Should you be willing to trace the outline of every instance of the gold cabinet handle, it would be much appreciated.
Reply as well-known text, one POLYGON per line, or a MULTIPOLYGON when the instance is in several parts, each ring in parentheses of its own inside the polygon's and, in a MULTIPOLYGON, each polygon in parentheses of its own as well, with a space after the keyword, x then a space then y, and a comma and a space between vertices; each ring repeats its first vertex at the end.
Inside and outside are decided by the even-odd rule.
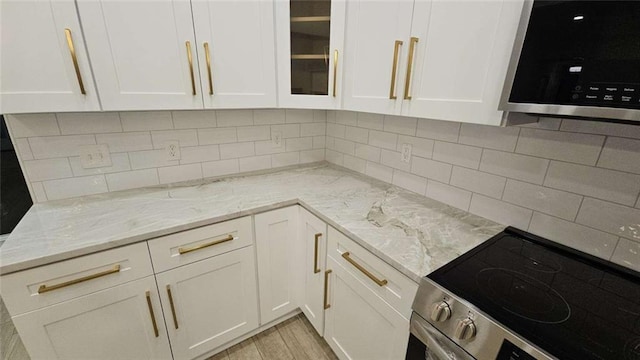
POLYGON ((178 329, 179 327, 177 319, 176 311, 175 310, 174 301, 173 299, 171 290, 170 285, 167 285, 166 288, 168 296, 170 306, 172 313, 175 329, 178 329))
POLYGON ((322 233, 316 233, 314 237, 314 250, 314 274, 320 272, 321 270, 318 266, 318 253, 319 243, 319 239, 322 235, 322 233))
POLYGON ((206 62, 207 66, 208 81, 209 89, 209 95, 213 95, 214 93, 212 79, 211 62, 209 45, 208 42, 204 42, 203 46, 204 46, 206 62))
POLYGON ((154 331, 155 337, 159 337, 159 333, 156 321, 152 304, 150 295, 150 291, 146 291, 146 298, 149 311, 154 331))
POLYGON ((363 267, 352 259, 350 257, 350 253, 345 251, 342 255, 342 257, 368 277, 378 285, 382 286, 386 285, 389 282, 385 279, 380 280, 370 272, 363 267))
POLYGON ((46 293, 47 292, 62 288, 80 283, 101 277, 115 273, 118 273, 120 270, 120 265, 115 265, 112 269, 108 270, 98 273, 90 275, 58 284, 48 286, 44 284, 40 285, 38 289, 38 294, 46 293))
POLYGON ((331 271, 333 270, 329 269, 325 271, 324 276, 324 309, 329 309, 331 305, 328 302, 328 287, 329 275, 333 272, 331 271))
POLYGON ((234 236, 233 235, 229 235, 225 238, 220 240, 216 240, 208 243, 204 243, 190 248, 179 248, 178 251, 180 255, 198 250, 226 242, 234 240, 234 236))
POLYGON ((389 99, 397 99, 397 97, 395 93, 397 72, 399 56, 399 50, 400 46, 404 43, 400 40, 396 40, 395 42, 394 49, 393 62, 391 76, 390 90, 389 99))
POLYGON ((336 97, 337 91, 337 80, 338 62, 338 49, 334 50, 334 63, 333 82, 333 97, 336 97))
POLYGON ((410 89, 411 76, 413 64, 415 45, 419 40, 417 37, 411 37, 408 58, 408 63, 405 82, 404 99, 409 100, 413 99, 409 93, 410 89))
POLYGON ((74 66, 77 79, 80 89, 82 95, 86 95, 86 93, 80 71, 76 53, 73 41, 72 36, 71 30, 69 28, 65 28, 65 32, 68 46, 71 56, 72 60, 74 66))
POLYGON ((189 65, 191 82, 192 84, 192 95, 196 95, 196 90, 194 73, 193 64, 193 59, 191 50, 190 41, 186 41, 185 43, 189 65))

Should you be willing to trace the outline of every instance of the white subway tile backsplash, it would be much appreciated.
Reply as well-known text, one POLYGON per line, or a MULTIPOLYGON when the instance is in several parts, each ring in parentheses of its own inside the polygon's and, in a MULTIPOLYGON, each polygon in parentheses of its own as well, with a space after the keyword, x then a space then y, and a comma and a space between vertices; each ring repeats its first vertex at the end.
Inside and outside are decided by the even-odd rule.
POLYGON ((410 144, 412 147, 412 155, 419 156, 425 158, 431 158, 433 154, 434 141, 430 139, 427 139, 403 135, 399 135, 396 148, 397 151, 402 151, 403 144, 410 144))
POLYGON ((45 190, 44 189, 43 183, 39 182, 31 182, 31 187, 35 202, 44 202, 48 201, 45 190))
POLYGON ((636 271, 640 271, 640 242, 637 242, 622 238, 620 240, 611 259, 612 262, 616 263, 621 265, 635 270, 636 271))
POLYGON ((193 163, 199 163, 218 160, 220 159, 219 145, 202 145, 204 146, 185 147, 181 147, 180 151, 181 155, 180 162, 181 165, 193 163))
POLYGON ((121 112, 120 117, 122 124, 123 131, 128 132, 158 130, 164 130, 173 129, 173 125, 171 112, 165 111, 150 111, 146 112, 121 112))
POLYGON ((253 110, 217 110, 216 113, 217 126, 220 127, 245 126, 253 125, 253 110))
POLYGON ((552 161, 544 185, 548 187, 554 188, 632 206, 635 202, 640 191, 640 176, 617 171, 561 162, 552 161))
POLYGON ((343 164, 344 155, 341 153, 331 150, 327 148, 325 151, 325 156, 327 161, 334 164, 342 166, 343 164))
POLYGON ((240 172, 245 172, 263 170, 271 168, 271 155, 265 155, 263 156, 256 156, 238 159, 239 161, 240 172))
POLYGON ((313 137, 303 137, 301 138, 293 138, 285 140, 285 148, 287 152, 294 151, 309 150, 313 148, 313 137))
POLYGON ((137 169, 156 168, 167 166, 172 166, 179 165, 179 160, 168 160, 166 152, 163 148, 162 150, 149 150, 130 152, 129 156, 131 168, 135 170, 137 169))
POLYGON ((488 196, 499 199, 501 198, 505 187, 506 178, 499 176, 457 166, 454 166, 452 171, 450 183, 451 185, 488 196))
POLYGON ((95 176, 77 177, 45 181, 43 183, 47 196, 48 200, 55 200, 102 193, 108 192, 108 189, 104 175, 93 175, 95 176))
POLYGON ((413 192, 423 195, 425 194, 427 186, 427 179, 402 171, 398 170, 394 170, 393 174, 392 183, 395 185, 413 192))
POLYGON ((315 162, 319 162, 325 160, 325 149, 323 149, 325 148, 319 149, 300 151, 300 163, 303 164, 315 162))
POLYGON ((360 158, 370 161, 375 162, 380 162, 381 154, 381 149, 376 147, 371 146, 362 144, 355 144, 355 155, 360 158))
POLYGON ((328 123, 336 123, 337 113, 337 111, 327 111, 327 116, 326 114, 327 122, 328 123))
POLYGON ((345 154, 351 155, 355 155, 355 143, 352 141, 340 139, 336 138, 335 140, 334 138, 334 146, 333 150, 335 150, 345 154))
POLYGON ((131 151, 148 150, 153 149, 152 140, 151 136, 149 132, 128 132, 124 133, 95 134, 97 144, 107 144, 110 152, 115 153, 131 151))
POLYGON ((310 123, 314 121, 314 110, 302 109, 286 109, 285 112, 285 123, 310 123))
POLYGON ((365 160, 348 155, 345 154, 343 158, 343 165, 344 167, 361 173, 365 173, 366 167, 366 160, 365 160))
POLYGON ((435 180, 444 183, 449 183, 450 177, 451 177, 452 165, 440 162, 422 158, 418 157, 412 157, 411 173, 416 174, 420 176, 435 180))
POLYGON ((442 121, 426 119, 418 119, 417 128, 417 136, 427 138, 450 142, 457 142, 460 128, 460 123, 446 121, 442 121))
POLYGON ((384 115, 384 131, 389 132, 412 136, 416 136, 417 123, 417 119, 415 118, 397 116, 389 115, 384 115))
POLYGON ((5 118, 13 139, 38 136, 51 136, 60 135, 60 132, 55 114, 22 114, 20 115, 6 115, 5 118))
POLYGON ((604 232, 551 216, 535 212, 531 221, 529 228, 530 232, 590 254, 596 256, 607 259, 611 256, 618 240, 618 237, 604 232))
POLYGON ((473 194, 469 210, 472 213, 500 223, 509 226, 513 226, 522 229, 527 229, 533 213, 531 210, 478 194, 473 194))
POLYGON ((15 147, 16 152, 22 161, 35 159, 34 158, 27 138, 17 138, 19 139, 14 139, 12 140, 15 147))
POLYGON ((326 123, 321 123, 317 122, 319 123, 301 124, 300 127, 300 136, 306 137, 307 136, 324 136, 326 133, 326 123))
POLYGON ((371 130, 369 133, 369 145, 377 147, 391 150, 395 150, 397 145, 398 135, 386 132, 371 130))
POLYGON ((216 112, 212 110, 192 110, 190 111, 176 111, 172 112, 173 124, 175 129, 196 129, 216 127, 217 126, 216 117, 216 112))
POLYGON ((529 182, 537 184, 542 184, 549 164, 549 160, 545 159, 486 149, 483 152, 479 170, 515 179, 529 182))
POLYGON ((28 181, 38 181, 49 180, 72 177, 73 176, 69 161, 67 158, 57 158, 53 159, 35 160, 24 161, 23 165, 25 169, 28 181))
POLYGON ((488 126, 473 124, 462 124, 461 126, 458 143, 492 149, 513 152, 515 149, 518 138, 519 131, 519 127, 506 127, 488 126))
POLYGON ((301 135, 300 126, 300 124, 288 124, 286 125, 272 125, 271 128, 271 132, 272 134, 277 131, 282 133, 283 140, 284 139, 302 136, 301 135))
POLYGON ((312 143, 313 149, 325 149, 326 145, 326 136, 314 136, 313 139, 312 143))
POLYGON ((254 118, 253 120, 255 125, 262 125, 285 124, 285 110, 281 109, 265 109, 263 110, 254 110, 254 118))
POLYGON ((562 191, 552 189, 515 180, 509 179, 507 181, 502 200, 534 210, 568 220, 573 221, 577 214, 582 201, 582 196, 562 191))
POLYGON ((313 110, 313 121, 316 122, 326 123, 327 121, 327 111, 323 110, 313 110))
POLYGON ((384 115, 378 114, 366 113, 357 113, 357 126, 363 128, 374 130, 384 130, 384 115))
POLYGON ((197 129, 198 136, 198 140, 200 145, 206 145, 219 144, 232 143, 237 142, 237 132, 235 127, 231 127, 229 128, 223 128, 201 129, 197 129))
POLYGON ((465 210, 469 209, 472 193, 437 181, 429 180, 428 181, 426 192, 426 196, 446 204, 465 210))
POLYGON ((203 177, 214 177, 232 174, 238 173, 240 172, 239 163, 238 159, 232 159, 228 160, 222 160, 218 161, 206 162, 202 163, 203 177))
POLYGON ((326 131, 326 135, 338 138, 345 138, 346 130, 346 126, 341 124, 336 124, 328 123, 327 126, 326 131))
POLYGON ((66 136, 34 137, 29 138, 29 142, 33 155, 35 159, 42 159, 63 157, 76 156, 80 155, 78 147, 82 145, 91 145, 96 144, 95 135, 68 135, 66 136))
POLYGON ((253 141, 262 140, 271 140, 270 126, 266 125, 262 126, 246 126, 237 128, 237 137, 239 142, 253 141))
POLYGON ((469 168, 478 169, 482 154, 482 148, 445 142, 436 141, 434 146, 433 155, 433 159, 444 162, 469 168))
POLYGON ((300 161, 300 152, 289 152, 285 153, 275 154, 271 156, 271 166, 276 167, 289 166, 298 164, 300 161))
POLYGON ((365 174, 377 179, 388 183, 392 182, 393 173, 393 169, 389 167, 375 163, 371 162, 367 162, 365 172, 365 174))
POLYGON ((366 129, 356 127, 348 126, 347 125, 346 130, 345 138, 349 140, 364 144, 368 144, 369 133, 370 132, 366 129))
POLYGON ((144 187, 158 185, 159 183, 158 173, 157 169, 153 168, 151 169, 138 170, 115 173, 106 175, 106 180, 110 191, 116 191, 139 188, 144 187))
POLYGON ((339 111, 336 115, 336 123, 339 124, 350 126, 357 126, 357 114, 356 112, 346 111, 339 111))
POLYGON ((56 115, 60 129, 62 135, 85 134, 120 132, 123 131, 120 120, 119 114, 116 112, 93 112, 91 113, 61 113, 56 115))
POLYGON ((640 241, 640 210, 612 203, 590 198, 585 198, 578 214, 576 222, 588 226, 637 241, 640 241))
POLYGON ((604 136, 563 132, 523 128, 520 132, 520 136, 516 148, 516 153, 531 155, 545 158, 565 161, 588 165, 595 165, 604 141, 604 136))
POLYGON ((608 122, 594 121, 581 120, 563 119, 560 129, 562 131, 605 135, 623 137, 640 139, 640 127, 636 125, 622 124, 608 122))
POLYGON ((401 157, 401 153, 399 152, 382 149, 381 154, 381 164, 400 170, 407 172, 411 171, 411 164, 409 163, 402 162, 401 157))
MULTIPOLYGON (((126 153, 110 153, 111 162, 111 166, 92 168, 87 169, 83 168, 81 164, 80 157, 73 157, 69 158, 69 160, 73 174, 73 176, 83 176, 103 174, 127 171, 131 169, 129 158, 129 155, 126 153)), ((111 192, 114 190, 110 188, 111 192)))
POLYGON ((157 168, 160 184, 167 184, 179 182, 199 179, 203 178, 202 168, 200 163, 193 164, 182 165, 174 166, 157 168))
POLYGON ((198 146, 198 140, 197 131, 194 129, 187 129, 185 130, 174 130, 156 131, 152 131, 151 134, 153 145, 155 149, 165 149, 167 141, 178 141, 180 147, 193 146, 198 146))
POLYGON ((272 140, 266 140, 264 141, 256 141, 255 144, 255 149, 256 155, 263 155, 280 153, 285 152, 285 146, 284 144, 280 146, 275 146, 272 140))
POLYGON ((612 169, 640 174, 640 140, 626 139, 625 138, 609 137, 605 144, 597 164, 597 166, 612 169))
POLYGON ((238 142, 240 143, 220 144, 220 153, 221 159, 239 158, 251 156, 255 156, 255 151, 254 142, 238 142))

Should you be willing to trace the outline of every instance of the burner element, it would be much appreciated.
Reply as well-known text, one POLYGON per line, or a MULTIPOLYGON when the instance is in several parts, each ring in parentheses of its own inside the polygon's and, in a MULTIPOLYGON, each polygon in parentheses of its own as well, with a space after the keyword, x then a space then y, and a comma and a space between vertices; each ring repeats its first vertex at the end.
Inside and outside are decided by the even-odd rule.
POLYGON ((559 293, 541 281, 519 272, 502 268, 487 268, 480 271, 475 278, 479 288, 489 299, 507 311, 522 318, 536 322, 550 324, 562 323, 570 317, 571 311, 569 305, 559 293))

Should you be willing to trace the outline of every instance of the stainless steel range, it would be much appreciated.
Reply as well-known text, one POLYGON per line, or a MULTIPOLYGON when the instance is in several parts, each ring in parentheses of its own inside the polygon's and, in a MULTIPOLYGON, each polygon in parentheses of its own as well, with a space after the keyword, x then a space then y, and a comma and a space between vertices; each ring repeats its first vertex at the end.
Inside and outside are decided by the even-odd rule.
POLYGON ((509 228, 424 278, 421 283, 413 305, 407 360, 424 359, 462 359, 521 360, 544 359, 597 360, 640 360, 640 273, 594 257, 514 228, 509 228))

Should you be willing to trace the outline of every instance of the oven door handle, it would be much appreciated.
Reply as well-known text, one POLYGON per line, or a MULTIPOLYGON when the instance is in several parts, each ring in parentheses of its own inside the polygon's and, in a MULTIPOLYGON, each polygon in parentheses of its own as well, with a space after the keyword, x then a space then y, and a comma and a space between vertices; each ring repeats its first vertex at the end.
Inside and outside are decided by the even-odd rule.
POLYGON ((421 317, 414 313, 411 318, 410 327, 410 332, 424 344, 428 350, 440 360, 448 360, 452 359, 461 360, 475 360, 472 356, 465 351, 457 344, 442 334, 434 327, 421 317), (442 346, 441 343, 447 344, 448 349, 442 346))

